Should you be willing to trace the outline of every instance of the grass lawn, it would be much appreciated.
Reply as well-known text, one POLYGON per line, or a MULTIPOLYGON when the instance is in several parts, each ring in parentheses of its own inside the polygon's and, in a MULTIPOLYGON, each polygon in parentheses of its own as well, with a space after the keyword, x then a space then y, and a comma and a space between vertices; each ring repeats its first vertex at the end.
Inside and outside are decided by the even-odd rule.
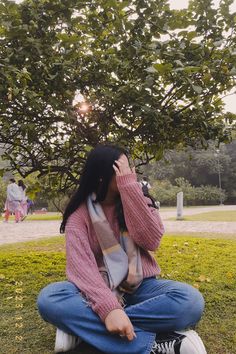
MULTIPOLYGON (((20 353, 29 354, 52 354, 53 350, 55 331, 53 327, 42 320, 38 314, 35 302, 39 290, 47 284, 51 282, 65 279, 65 262, 64 237, 60 236, 47 239, 24 243, 0 246, 0 267, 1 319, 0 323, 1 343, 1 353, 6 354, 20 353)), ((232 240, 195 238, 188 236, 167 235, 164 238, 160 249, 156 255, 163 271, 161 277, 185 281, 200 289, 204 296, 206 301, 205 315, 198 326, 197 330, 205 342, 208 354, 236 354, 236 299, 235 295, 236 287, 236 242, 232 240)), ((77 352, 81 354, 99 354, 95 349, 83 344, 77 352)))
MULTIPOLYGON (((184 205, 184 209, 190 209, 195 208, 193 209, 199 208, 203 209, 205 208, 214 207, 218 207, 219 205, 219 204, 217 205, 184 205)), ((177 208, 177 206, 162 206, 161 204, 161 210, 165 211, 169 211, 176 210, 177 208)))
MULTIPOLYGON (((61 220, 62 216, 61 213, 51 212, 47 212, 49 213, 41 214, 31 214, 27 215, 26 220, 25 218, 24 222, 31 221, 41 221, 56 220, 61 220)), ((14 216, 10 216, 10 221, 14 220, 14 216)), ((3 216, 0 216, 0 220, 3 220, 3 216)))
MULTIPOLYGON (((185 217, 181 220, 188 221, 219 221, 224 222, 222 221, 229 222, 236 222, 236 210, 231 210, 233 211, 218 211, 201 213, 193 215, 183 216, 185 217)), ((171 218, 167 220, 176 220, 176 218, 171 218)))
POLYGON ((177 236, 180 238, 184 238, 189 237, 198 238, 217 239, 232 240, 236 241, 236 235, 232 233, 224 234, 226 233, 204 232, 177 232, 175 234, 169 233, 168 236, 177 236))

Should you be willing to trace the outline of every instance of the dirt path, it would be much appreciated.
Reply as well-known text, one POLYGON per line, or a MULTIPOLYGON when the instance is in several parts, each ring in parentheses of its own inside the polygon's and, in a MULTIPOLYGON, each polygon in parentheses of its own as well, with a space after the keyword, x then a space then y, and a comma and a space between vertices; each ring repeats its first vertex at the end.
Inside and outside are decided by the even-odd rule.
MULTIPOLYGON (((5 223, 0 221, 0 245, 18 242, 34 240, 36 239, 59 235, 60 220, 56 221, 27 221, 17 224, 13 222, 5 223)), ((222 233, 234 235, 236 240, 236 222, 225 222, 191 221, 169 221, 168 218, 177 216, 175 210, 166 211, 166 210, 161 211, 161 215, 165 226, 166 232, 171 233, 203 232, 207 232, 222 233)), ((224 210, 236 210, 236 205, 232 206, 219 206, 196 208, 188 208, 184 209, 184 215, 191 215, 209 211, 224 210)))

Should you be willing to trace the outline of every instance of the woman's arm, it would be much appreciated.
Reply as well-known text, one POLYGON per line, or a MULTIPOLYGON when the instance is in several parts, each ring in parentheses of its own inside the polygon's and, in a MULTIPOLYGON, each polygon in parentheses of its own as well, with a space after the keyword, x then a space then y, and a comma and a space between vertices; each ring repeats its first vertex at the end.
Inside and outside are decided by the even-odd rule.
POLYGON ((114 167, 116 174, 117 185, 119 190, 124 211, 124 215, 129 234, 139 246, 147 250, 153 251, 158 248, 161 239, 164 232, 164 228, 158 210, 152 207, 149 207, 150 201, 148 197, 144 197, 141 187, 137 181, 135 172, 127 166, 128 162, 127 158, 125 159, 120 158, 114 167))
POLYGON ((72 222, 68 219, 68 225, 66 228, 66 272, 68 280, 74 283, 81 291, 85 296, 92 308, 99 316, 103 322, 110 312, 115 309, 122 309, 122 307, 115 296, 106 284, 100 273, 93 253, 88 240, 87 229, 85 223, 81 221, 76 221, 77 226, 71 226, 72 222))
POLYGON ((161 220, 158 210, 147 205, 150 204, 150 199, 144 196, 142 191, 138 183, 134 174, 129 175, 117 177, 117 184, 119 189, 123 207, 124 211, 124 215, 129 234, 139 246, 147 250, 153 251, 158 248, 159 245, 164 232, 164 227, 161 220))

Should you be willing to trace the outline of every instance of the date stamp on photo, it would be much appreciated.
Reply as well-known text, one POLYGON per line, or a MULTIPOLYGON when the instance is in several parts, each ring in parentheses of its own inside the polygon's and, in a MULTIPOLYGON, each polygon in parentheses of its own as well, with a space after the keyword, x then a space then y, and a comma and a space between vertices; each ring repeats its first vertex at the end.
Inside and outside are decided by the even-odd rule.
POLYGON ((18 343, 23 341, 23 333, 22 333, 24 326, 22 314, 22 311, 24 307, 23 300, 23 282, 21 281, 16 281, 15 283, 14 298, 15 302, 14 305, 16 310, 15 313, 15 326, 17 334, 15 336, 15 341, 18 342, 18 343))

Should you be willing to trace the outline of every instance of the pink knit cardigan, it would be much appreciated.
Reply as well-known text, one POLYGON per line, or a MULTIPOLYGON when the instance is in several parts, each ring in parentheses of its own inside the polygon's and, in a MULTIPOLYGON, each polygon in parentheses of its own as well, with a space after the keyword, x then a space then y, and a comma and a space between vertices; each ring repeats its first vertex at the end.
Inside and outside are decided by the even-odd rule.
MULTIPOLYGON (((105 283, 97 268, 103 265, 103 257, 95 232, 88 213, 86 203, 83 203, 69 218, 66 225, 66 271, 67 279, 75 284, 81 291, 88 301, 95 313, 96 312, 103 322, 111 310, 122 308, 116 297, 105 283)), ((149 199, 144 197, 140 185, 136 179, 136 175, 132 173, 127 175, 116 177, 124 211, 125 219, 129 234, 141 249, 141 256, 144 278, 159 274, 160 270, 154 259, 148 251, 153 251, 157 249, 160 243, 161 238, 164 232, 164 228, 158 211, 154 208, 148 206, 149 199)), ((115 235, 118 239, 120 234, 114 206, 106 206, 102 208, 115 235)))

